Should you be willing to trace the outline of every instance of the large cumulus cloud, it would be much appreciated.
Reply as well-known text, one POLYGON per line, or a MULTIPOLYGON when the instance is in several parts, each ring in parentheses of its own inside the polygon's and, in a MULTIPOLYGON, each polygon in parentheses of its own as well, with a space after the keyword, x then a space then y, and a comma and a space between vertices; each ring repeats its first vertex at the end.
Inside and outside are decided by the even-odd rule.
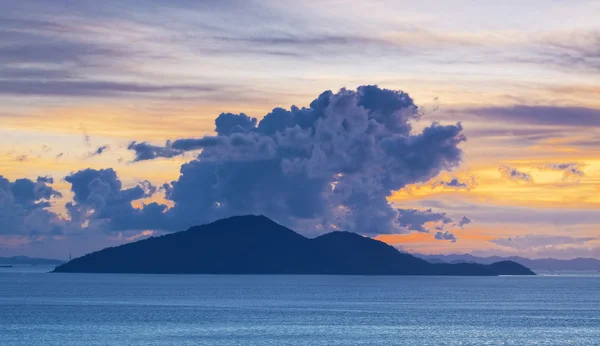
POLYGON ((141 203, 160 189, 143 180, 135 186, 126 189, 113 169, 87 169, 72 173, 63 179, 69 184, 74 199, 65 204, 68 216, 62 218, 49 210, 50 200, 60 195, 50 187, 51 178, 39 178, 36 182, 22 178, 12 183, 5 179, 0 180, 0 220, 2 229, 22 235, 46 233, 64 234, 81 231, 116 232, 148 230, 179 231, 191 226, 234 215, 247 214, 263 214, 294 229, 345 230, 370 235, 416 231, 426 231, 422 224, 432 217, 438 221, 437 231, 453 221, 443 214, 413 212, 409 217, 419 219, 408 224, 406 210, 395 209, 388 201, 391 194, 409 184, 424 183, 435 177, 443 170, 450 170, 460 164, 462 153, 458 145, 465 140, 460 123, 452 125, 431 124, 420 132, 413 131, 412 123, 420 119, 416 104, 406 93, 365 85, 355 90, 325 91, 307 107, 275 108, 260 121, 244 114, 223 113, 216 118, 216 136, 177 139, 160 146, 134 141, 128 146, 135 154, 135 161, 174 157, 190 151, 201 150, 197 158, 181 166, 179 178, 160 187, 170 205, 141 203))
POLYGON ((175 206, 159 216, 167 220, 163 224, 174 230, 236 214, 260 213, 293 227, 295 222, 310 220, 327 228, 355 231, 364 234, 379 234, 405 231, 398 221, 399 212, 391 206, 387 199, 393 192, 409 184, 425 182, 435 177, 443 170, 450 170, 461 162, 460 143, 466 140, 460 124, 444 126, 435 122, 417 134, 412 129, 412 122, 419 119, 416 105, 406 93, 369 86, 361 86, 356 91, 343 89, 336 93, 325 91, 307 107, 275 108, 260 121, 243 114, 222 113, 215 121, 217 136, 178 139, 159 146, 135 141, 128 147, 134 151, 136 161, 180 155, 188 151, 203 149, 197 158, 181 167, 179 179, 165 186, 166 196, 175 206))
POLYGON ((55 181, 49 177, 40 177, 35 181, 28 179, 18 179, 12 182, 0 175, 0 235, 6 235, 26 237, 43 236, 62 236, 85 232, 96 232, 105 233, 151 229, 164 229, 164 213, 167 207, 156 203, 142 204, 140 200, 153 195, 158 189, 147 181, 141 181, 134 187, 124 189, 115 171, 111 169, 85 169, 71 174, 63 179, 70 184, 73 199, 64 205, 68 214, 64 216, 58 214, 50 208, 62 195, 51 186, 55 181), (143 205, 139 208, 134 207, 134 201, 143 205))
POLYGON ((124 189, 114 169, 104 169, 100 170, 86 169, 73 173, 65 178, 66 182, 70 183, 73 196, 73 201, 67 203, 66 207, 72 224, 92 230, 109 231, 120 231, 163 228, 161 217, 167 206, 152 203, 146 205, 142 208, 134 208, 132 202, 151 196, 158 190, 146 180, 133 187, 124 189))
POLYGON ((51 204, 52 199, 60 197, 60 193, 48 185, 53 183, 53 179, 48 177, 38 177, 35 181, 28 179, 18 179, 12 182, 0 175, 0 234, 9 235, 60 235, 63 231, 63 222, 56 214, 48 210, 51 204))

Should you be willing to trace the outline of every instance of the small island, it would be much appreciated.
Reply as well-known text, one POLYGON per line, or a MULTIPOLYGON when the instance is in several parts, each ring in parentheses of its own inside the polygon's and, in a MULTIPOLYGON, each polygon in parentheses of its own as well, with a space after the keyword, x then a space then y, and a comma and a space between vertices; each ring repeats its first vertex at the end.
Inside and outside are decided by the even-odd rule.
POLYGON ((72 260, 55 268, 53 272, 60 273, 137 273, 160 274, 292 274, 335 275, 423 275, 468 276, 535 275, 531 270, 515 262, 504 261, 487 265, 468 263, 449 264, 445 263, 431 263, 408 254, 399 252, 396 248, 382 242, 350 232, 333 232, 311 239, 303 236, 263 216, 248 215, 228 218, 180 232, 146 239, 116 247, 107 248, 72 260))
POLYGON ((0 267, 12 267, 16 265, 29 265, 33 266, 38 265, 58 265, 63 263, 63 261, 54 259, 36 258, 29 257, 25 256, 14 256, 12 257, 0 257, 0 267))

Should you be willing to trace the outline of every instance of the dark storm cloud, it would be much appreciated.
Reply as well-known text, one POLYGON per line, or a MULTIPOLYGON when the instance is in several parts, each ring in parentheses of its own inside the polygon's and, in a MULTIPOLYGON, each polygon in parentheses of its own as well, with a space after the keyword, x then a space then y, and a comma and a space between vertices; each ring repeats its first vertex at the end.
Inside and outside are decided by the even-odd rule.
POLYGON ((48 177, 40 177, 35 181, 27 179, 18 179, 12 182, 0 175, 0 234, 27 236, 52 234, 55 235, 62 233, 62 229, 61 220, 52 212, 47 209, 50 207, 50 201, 55 198, 61 197, 61 194, 48 185, 53 183, 52 179, 48 177))
POLYGON ((424 210, 424 211, 413 209, 397 209, 398 215, 398 221, 401 227, 402 227, 408 231, 429 232, 429 229, 425 228, 425 224, 431 222, 435 223, 439 226, 443 226, 451 223, 452 219, 445 213, 440 213, 434 212, 430 209, 424 210))
POLYGON ((265 214, 289 225, 298 220, 307 220, 365 234, 377 234, 406 231, 398 221, 398 212, 386 201, 391 192, 412 183, 422 183, 438 175, 440 171, 455 168, 461 161, 461 151, 457 146, 465 140, 460 124, 444 126, 434 122, 420 133, 413 133, 411 123, 419 118, 417 108, 410 97, 403 92, 381 89, 375 86, 362 86, 355 91, 343 89, 335 94, 329 91, 323 93, 306 108, 292 106, 289 110, 276 108, 259 122, 243 114, 220 114, 216 121, 216 137, 209 136, 196 139, 179 139, 161 146, 133 142, 128 147, 135 152, 136 161, 179 155, 185 151, 203 149, 197 159, 182 165, 179 179, 166 186, 166 197, 175 204, 165 214, 172 229, 179 229, 227 216, 239 214, 265 214))
POLYGON ((455 243, 457 240, 456 236, 452 233, 447 231, 443 232, 440 231, 436 233, 434 237, 437 240, 448 240, 453 243, 455 243))
POLYGON ((516 182, 520 182, 531 183, 533 182, 533 178, 530 173, 523 172, 505 165, 498 168, 502 178, 516 182))

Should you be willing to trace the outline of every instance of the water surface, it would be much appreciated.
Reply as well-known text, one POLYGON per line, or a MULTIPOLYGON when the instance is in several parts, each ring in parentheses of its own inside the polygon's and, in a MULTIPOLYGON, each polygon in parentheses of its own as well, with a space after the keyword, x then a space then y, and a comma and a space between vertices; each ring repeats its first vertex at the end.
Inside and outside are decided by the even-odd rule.
POLYGON ((600 277, 591 275, 516 277, 384 277, 338 276, 261 276, 46 274, 44 268, 0 268, 0 345, 328 345, 591 345, 600 343, 600 277))

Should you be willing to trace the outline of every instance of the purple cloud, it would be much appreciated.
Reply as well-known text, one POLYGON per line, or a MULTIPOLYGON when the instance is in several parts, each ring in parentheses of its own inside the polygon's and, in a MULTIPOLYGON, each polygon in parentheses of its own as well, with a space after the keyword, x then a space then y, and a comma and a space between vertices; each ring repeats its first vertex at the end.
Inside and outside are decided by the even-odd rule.
POLYGON ((447 240, 453 243, 455 243, 457 240, 456 236, 452 233, 447 231, 443 232, 439 231, 441 232, 437 232, 434 237, 437 240, 447 240))
POLYGON ((505 165, 499 167, 498 171, 500 172, 502 178, 513 181, 516 183, 521 182, 529 183, 533 183, 533 177, 529 173, 523 172, 505 165))
POLYGON ((444 126, 434 122, 420 133, 413 133, 411 123, 419 118, 416 105, 406 93, 379 88, 375 86, 362 86, 355 91, 343 89, 337 93, 325 91, 307 107, 276 108, 256 124, 256 120, 244 114, 233 115, 225 112, 216 119, 216 136, 175 140, 162 146, 133 142, 129 147, 135 154, 135 161, 177 156, 187 151, 202 149, 197 159, 182 165, 180 178, 167 186, 167 198, 175 204, 166 214, 172 228, 177 229, 231 215, 253 213, 266 215, 291 226, 298 220, 310 220, 365 234, 377 234, 404 231, 398 219, 399 213, 387 202, 387 196, 408 184, 426 182, 443 171, 459 166, 462 151, 457 146, 465 140, 460 124, 444 126))
POLYGON ((537 166, 541 170, 546 170, 563 171, 563 180, 566 181, 573 180, 578 181, 581 177, 585 176, 585 172, 583 170, 583 165, 575 163, 548 163, 537 166))

